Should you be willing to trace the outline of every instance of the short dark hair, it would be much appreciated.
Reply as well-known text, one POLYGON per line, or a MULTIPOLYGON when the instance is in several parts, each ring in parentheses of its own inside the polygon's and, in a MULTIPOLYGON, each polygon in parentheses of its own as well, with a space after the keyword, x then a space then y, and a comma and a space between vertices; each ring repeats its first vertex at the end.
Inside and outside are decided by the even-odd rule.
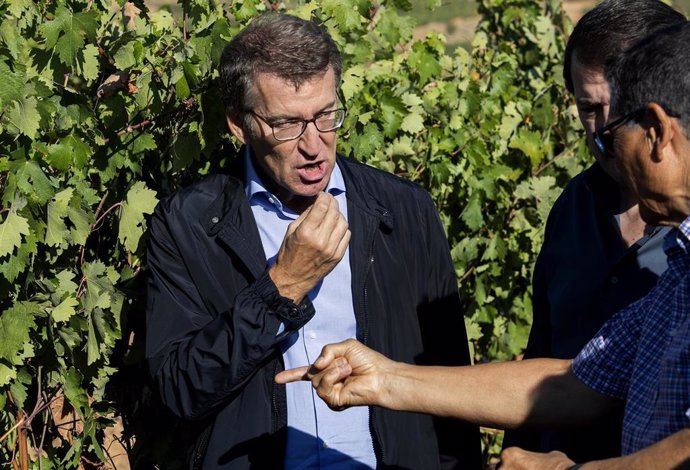
POLYGON ((685 16, 659 0, 605 0, 582 17, 575 27, 569 38, 566 46, 563 72, 566 85, 570 92, 574 91, 571 70, 575 54, 580 64, 590 67, 603 69, 607 62, 614 59, 630 46, 653 32, 677 23, 685 21, 685 16))
POLYGON ((220 62, 220 81, 221 93, 227 112, 245 111, 248 107, 247 101, 257 75, 261 73, 270 73, 299 87, 303 83, 326 72, 329 67, 333 69, 338 87, 342 69, 342 60, 336 44, 326 30, 316 23, 285 14, 268 13, 257 17, 228 43, 224 49, 220 62))
POLYGON ((616 115, 623 115, 645 106, 649 103, 654 102, 661 106, 667 113, 679 119, 687 136, 690 136, 690 23, 686 21, 659 31, 633 46, 616 60, 606 65, 606 76, 611 88, 611 111, 616 115))

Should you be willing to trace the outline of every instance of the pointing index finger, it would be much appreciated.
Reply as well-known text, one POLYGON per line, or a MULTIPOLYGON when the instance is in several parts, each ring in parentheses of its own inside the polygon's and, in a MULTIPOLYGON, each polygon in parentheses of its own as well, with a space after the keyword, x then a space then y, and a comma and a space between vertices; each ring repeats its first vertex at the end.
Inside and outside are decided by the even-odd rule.
POLYGON ((303 380, 309 381, 308 373, 311 366, 304 366, 298 368, 290 369, 283 371, 279 373, 275 376, 275 382, 278 384, 285 384, 303 380))

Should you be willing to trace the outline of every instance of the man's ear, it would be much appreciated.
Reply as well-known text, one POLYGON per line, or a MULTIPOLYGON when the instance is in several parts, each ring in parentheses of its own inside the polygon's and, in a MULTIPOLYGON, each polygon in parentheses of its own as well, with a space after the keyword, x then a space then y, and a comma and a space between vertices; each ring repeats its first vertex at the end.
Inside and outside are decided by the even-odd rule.
POLYGON ((248 136, 244 128, 244 123, 241 117, 238 113, 226 113, 226 121, 229 129, 232 134, 243 144, 247 144, 248 136))
POLYGON ((672 145, 675 135, 678 131, 675 120, 672 119, 660 105, 654 102, 650 102, 646 108, 645 118, 649 123, 647 130, 648 136, 652 144, 652 155, 655 160, 660 161, 664 158, 664 150, 670 145, 672 145))

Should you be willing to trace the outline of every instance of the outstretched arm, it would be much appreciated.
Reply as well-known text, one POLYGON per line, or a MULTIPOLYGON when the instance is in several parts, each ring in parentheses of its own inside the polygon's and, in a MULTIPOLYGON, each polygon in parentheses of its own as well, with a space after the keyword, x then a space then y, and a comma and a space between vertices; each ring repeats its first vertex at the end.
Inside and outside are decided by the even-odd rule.
POLYGON ((504 428, 511 428, 527 424, 532 426, 575 425, 586 422, 619 402, 593 391, 574 376, 568 360, 540 359, 459 367, 416 366, 392 361, 354 340, 326 346, 312 366, 286 371, 277 375, 276 380, 281 383, 299 380, 310 380, 320 397, 335 409, 358 405, 376 405, 392 409, 426 413, 434 415, 452 417, 479 424, 504 428))

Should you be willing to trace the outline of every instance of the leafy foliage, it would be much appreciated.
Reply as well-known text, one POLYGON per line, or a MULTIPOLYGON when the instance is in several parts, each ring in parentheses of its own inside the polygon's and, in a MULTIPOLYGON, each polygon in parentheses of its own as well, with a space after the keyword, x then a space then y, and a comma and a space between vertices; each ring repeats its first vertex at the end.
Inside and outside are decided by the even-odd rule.
MULTIPOLYGON (((141 340, 131 334, 142 325, 141 288, 147 217, 159 199, 192 180, 223 167, 237 147, 227 134, 214 80, 223 45, 254 16, 282 4, 251 0, 217 4, 204 0, 184 0, 180 17, 123 0, 56 0, 49 2, 14 0, 0 4, 0 187, 0 390, 0 420, 8 431, 0 442, 0 456, 21 468, 89 468, 113 464, 114 448, 128 452, 133 465, 142 467, 154 460, 165 461, 170 469, 181 463, 169 442, 148 438, 134 419, 153 401, 141 364, 141 340), (120 443, 112 438, 114 421, 124 418, 128 428, 120 443)), ((345 64, 342 87, 348 111, 338 151, 418 182, 430 190, 448 232, 475 360, 508 359, 520 354, 529 328, 531 271, 549 208, 565 182, 582 167, 586 155, 561 78, 560 64, 568 22, 556 0, 483 0, 478 4, 482 18, 470 53, 461 48, 447 55, 443 37, 434 33, 419 41, 412 41, 413 21, 398 10, 412 7, 406 0, 311 0, 292 4, 291 13, 325 23, 343 52, 345 64)))

